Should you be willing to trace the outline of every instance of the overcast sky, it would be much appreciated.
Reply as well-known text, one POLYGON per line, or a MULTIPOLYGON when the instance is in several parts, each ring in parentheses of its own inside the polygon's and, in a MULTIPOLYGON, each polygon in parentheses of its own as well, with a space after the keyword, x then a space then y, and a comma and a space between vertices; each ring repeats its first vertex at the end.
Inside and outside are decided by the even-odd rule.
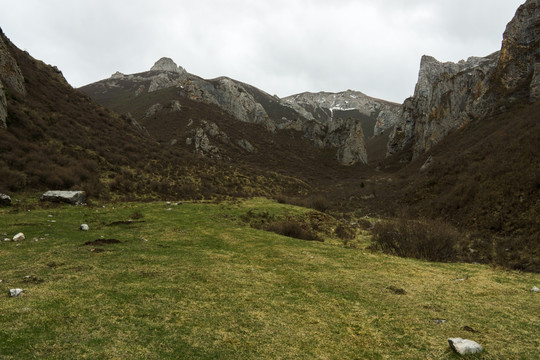
POLYGON ((0 0, 0 26, 15 45, 48 64, 57 65, 72 86, 77 87, 106 78, 117 71, 127 74, 146 71, 161 57, 170 57, 189 72, 204 78, 227 76, 250 84, 281 97, 306 91, 341 91, 349 89, 361 91, 368 95, 401 103, 414 92, 421 56, 426 53, 442 61, 456 61, 472 56, 484 56, 500 49, 503 31, 517 9, 526 0, 87 0, 0 0))

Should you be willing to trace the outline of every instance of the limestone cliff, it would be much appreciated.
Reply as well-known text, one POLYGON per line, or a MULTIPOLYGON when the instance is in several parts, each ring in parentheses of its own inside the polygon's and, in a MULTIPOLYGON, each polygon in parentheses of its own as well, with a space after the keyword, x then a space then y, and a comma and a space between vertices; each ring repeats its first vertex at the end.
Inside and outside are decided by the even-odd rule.
POLYGON ((402 106, 399 115, 400 120, 394 127, 388 145, 388 153, 392 154, 403 151, 411 145, 413 159, 428 150, 442 139, 451 131, 460 127, 474 119, 485 115, 489 109, 486 93, 489 87, 490 75, 495 69, 498 59, 498 52, 484 58, 471 57, 466 61, 441 63, 432 57, 424 56, 421 61, 419 76, 413 97, 406 100, 402 106))
POLYGON ((391 155, 410 149, 410 155, 414 159, 440 141, 450 132, 463 126, 476 119, 482 118, 493 111, 496 103, 502 100, 515 101, 521 97, 535 101, 540 95, 540 55, 539 51, 540 35, 540 0, 529 0, 520 7, 505 31, 502 50, 483 58, 473 57, 458 63, 442 63, 431 57, 425 55, 421 61, 418 80, 413 97, 406 99, 401 108, 398 122, 394 127, 387 148, 387 154, 391 155))
POLYGON ((6 89, 14 92, 22 96, 26 95, 26 90, 24 84, 24 78, 20 69, 16 61, 10 53, 9 48, 10 44, 0 28, 0 128, 6 128, 7 108, 6 89))
POLYGON ((498 89, 502 95, 511 94, 518 91, 514 96, 529 97, 529 100, 533 102, 540 98, 540 0, 529 0, 519 8, 515 16, 507 26, 504 35, 501 52, 496 74, 498 83, 502 89, 498 89))

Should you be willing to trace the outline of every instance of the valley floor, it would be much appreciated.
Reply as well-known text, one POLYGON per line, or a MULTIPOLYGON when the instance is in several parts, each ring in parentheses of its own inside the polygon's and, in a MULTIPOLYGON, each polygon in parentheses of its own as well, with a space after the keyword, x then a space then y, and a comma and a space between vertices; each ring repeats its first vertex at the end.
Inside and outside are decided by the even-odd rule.
POLYGON ((450 263, 433 263, 394 257, 366 250, 369 240, 366 234, 359 233, 357 249, 346 248, 337 238, 327 237, 324 242, 312 242, 290 238, 250 227, 244 219, 257 213, 279 218, 308 216, 310 210, 263 199, 216 203, 123 203, 79 207, 26 204, 0 209, 0 236, 9 238, 22 231, 27 239, 19 242, 3 241, 0 245, 0 359, 126 359, 458 359, 448 347, 447 337, 469 338, 481 344, 486 351, 474 359, 531 359, 540 357, 540 294, 531 291, 532 286, 540 286, 540 275, 501 270, 482 265, 450 263), (21 296, 11 298, 7 292, 13 288, 25 289, 21 296), (81 223, 89 224, 90 231, 79 231, 81 223))

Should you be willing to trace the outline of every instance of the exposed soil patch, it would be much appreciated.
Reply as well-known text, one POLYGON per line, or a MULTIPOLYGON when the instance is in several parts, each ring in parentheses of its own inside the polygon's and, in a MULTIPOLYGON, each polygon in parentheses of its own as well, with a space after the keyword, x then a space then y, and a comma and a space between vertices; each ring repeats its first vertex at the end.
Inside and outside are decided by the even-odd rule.
POLYGON ((141 221, 128 220, 124 220, 122 221, 116 221, 106 225, 109 226, 126 225, 131 225, 137 223, 141 223, 145 221, 139 220, 141 221))
POLYGON ((93 241, 88 241, 83 244, 83 245, 92 246, 96 246, 114 244, 118 244, 122 242, 116 239, 98 239, 93 241))

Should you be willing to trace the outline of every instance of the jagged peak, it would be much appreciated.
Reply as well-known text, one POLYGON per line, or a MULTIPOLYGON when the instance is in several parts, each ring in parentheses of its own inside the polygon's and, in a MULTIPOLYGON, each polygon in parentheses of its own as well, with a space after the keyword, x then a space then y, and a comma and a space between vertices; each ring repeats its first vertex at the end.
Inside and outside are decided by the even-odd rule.
POLYGON ((163 57, 157 61, 150 70, 151 71, 163 71, 181 73, 185 72, 185 69, 179 66, 170 58, 166 57, 163 57))

